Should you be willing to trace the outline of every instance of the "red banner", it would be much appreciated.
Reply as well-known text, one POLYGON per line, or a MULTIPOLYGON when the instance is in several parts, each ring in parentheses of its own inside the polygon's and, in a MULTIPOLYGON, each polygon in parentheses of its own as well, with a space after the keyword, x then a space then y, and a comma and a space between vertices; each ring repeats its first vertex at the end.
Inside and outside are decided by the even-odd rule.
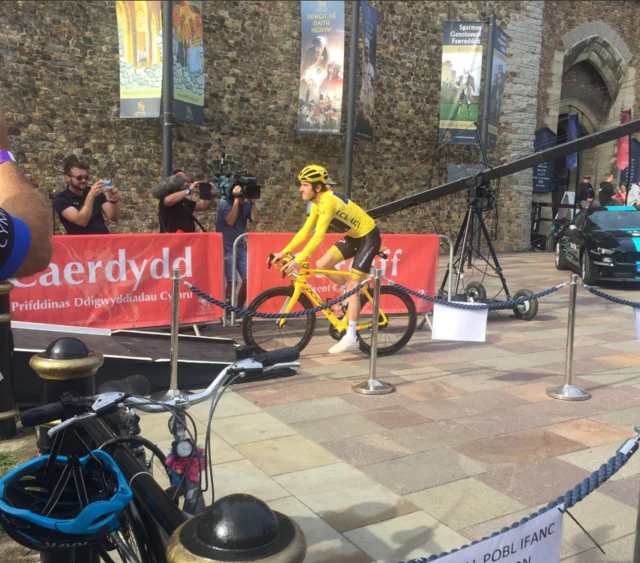
MULTIPOLYGON (((382 234, 382 246, 386 247, 387 261, 376 256, 374 266, 382 269, 382 275, 406 287, 433 296, 435 292, 438 261, 439 235, 424 235, 382 234)), ((288 285, 289 279, 282 279, 282 274, 274 268, 267 270, 267 262, 269 254, 281 251, 293 237, 294 233, 250 233, 248 237, 248 302, 265 290, 272 287, 288 285)), ((321 298, 328 300, 339 296, 344 292, 341 288, 323 276, 309 277, 309 282, 321 298)), ((343 236, 339 234, 327 234, 323 242, 309 259, 311 268, 315 268, 315 262, 334 244, 343 236)), ((432 304, 423 300, 414 298, 419 313, 431 310, 432 304)), ((351 260, 338 264, 337 269, 348 272, 351 260)), ((345 283, 349 280, 345 275, 345 283)))
MULTIPOLYGON (((209 295, 219 298, 223 295, 223 258, 222 235, 217 233, 179 234, 140 234, 73 236, 53 236, 53 259, 48 269, 37 275, 12 281, 15 287, 11 294, 11 309, 14 319, 18 321, 114 329, 170 325, 171 319, 172 268, 179 268, 186 280, 209 295)), ((221 317, 220 309, 197 297, 186 286, 180 284, 180 323, 207 322, 221 317)))
MULTIPOLYGON (((617 155, 617 159, 616 163, 619 170, 625 170, 629 165, 630 158, 629 149, 630 136, 619 138, 618 142, 617 155)), ((621 112, 620 124, 628 123, 631 119, 631 109, 623 109, 621 112)), ((626 188, 630 190, 630 187, 626 188)))

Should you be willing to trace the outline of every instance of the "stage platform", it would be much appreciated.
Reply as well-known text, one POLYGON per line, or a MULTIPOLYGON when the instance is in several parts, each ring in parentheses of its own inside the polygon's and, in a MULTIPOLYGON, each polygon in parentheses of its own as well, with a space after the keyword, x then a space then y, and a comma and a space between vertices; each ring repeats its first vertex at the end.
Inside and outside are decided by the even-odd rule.
MULTIPOLYGON (((33 355, 44 351, 52 341, 65 337, 72 337, 83 341, 88 348, 105 356, 105 363, 96 373, 96 387, 106 381, 125 378, 135 374, 144 375, 150 382, 152 392, 168 389, 170 378, 170 332, 160 330, 128 330, 114 331, 109 334, 84 334, 73 332, 14 328, 14 394, 18 408, 26 408, 40 404, 40 379, 28 364, 33 355)), ((180 389, 187 390, 206 387, 223 368, 235 361, 237 343, 234 339, 215 336, 196 336, 180 334, 178 349, 178 385, 180 389)))

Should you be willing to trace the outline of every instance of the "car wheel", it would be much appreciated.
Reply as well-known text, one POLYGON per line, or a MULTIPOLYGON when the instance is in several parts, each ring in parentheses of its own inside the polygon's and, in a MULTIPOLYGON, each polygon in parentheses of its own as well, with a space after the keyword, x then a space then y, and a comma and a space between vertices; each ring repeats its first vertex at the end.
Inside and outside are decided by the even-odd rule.
POLYGON ((555 263, 557 270, 565 270, 569 269, 569 265, 567 260, 563 253, 561 246, 561 241, 557 240, 555 248, 555 263))
POLYGON ((596 273, 596 269, 589 255, 587 250, 585 250, 582 255, 581 264, 581 275, 583 283, 590 285, 595 285, 597 282, 596 273))

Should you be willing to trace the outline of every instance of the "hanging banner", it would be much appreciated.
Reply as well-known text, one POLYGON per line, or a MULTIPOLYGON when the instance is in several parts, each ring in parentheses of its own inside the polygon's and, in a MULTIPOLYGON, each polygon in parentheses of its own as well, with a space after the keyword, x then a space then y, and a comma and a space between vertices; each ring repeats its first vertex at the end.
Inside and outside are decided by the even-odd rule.
POLYGON ((479 101, 481 89, 484 31, 484 24, 480 22, 445 22, 443 39, 439 136, 440 143, 459 145, 476 145, 477 141, 475 124, 479 117, 479 101))
POLYGON ((369 140, 373 139, 374 92, 374 81, 376 61, 377 33, 377 11, 364 1, 361 1, 361 6, 363 25, 364 46, 361 73, 361 87, 359 105, 356 117, 355 132, 356 136, 369 140))
POLYGON ((119 45, 120 75, 120 118, 142 118, 159 117, 161 104, 162 80, 162 18, 160 1, 131 1, 117 0, 116 5, 119 45))
MULTIPOLYGON (((575 141, 578 137, 577 134, 578 126, 578 113, 568 113, 567 141, 567 142, 575 141)), ((571 170, 577 167, 578 163, 578 156, 577 152, 566 156, 566 168, 571 170)))
MULTIPOLYGON (((382 245, 386 247, 387 261, 375 256, 373 267, 381 268, 383 277, 431 296, 435 295, 438 261, 439 235, 418 235, 382 234, 382 245)), ((270 254, 282 250, 293 237, 295 233, 265 233, 251 232, 248 237, 248 303, 263 291, 272 287, 289 285, 289 279, 283 279, 281 272, 273 267, 267 270, 267 261, 270 254)), ((307 280, 320 297, 325 300, 336 298, 344 293, 340 286, 322 276, 312 276, 307 280)), ((344 237, 340 234, 326 234, 322 243, 309 258, 312 269, 320 257, 334 244, 344 237)), ((413 298, 418 312, 425 312, 433 309, 433 304, 421 299, 413 298)), ((335 268, 345 272, 349 270, 351 260, 339 263, 335 268)), ((344 276, 345 284, 349 277, 344 276)))
MULTIPOLYGON (((551 160, 533 167, 533 191, 539 193, 548 193, 552 192, 553 186, 554 162, 555 161, 551 160)), ((544 127, 535 132, 534 152, 538 152, 555 146, 556 142, 556 135, 549 127, 544 127)))
POLYGON ((631 139, 629 151, 629 165, 620 177, 625 179, 621 181, 626 184, 629 189, 633 183, 638 183, 640 180, 640 141, 637 139, 631 139))
MULTIPOLYGON (((73 326, 118 329, 171 325, 172 268, 179 268, 185 279, 209 295, 220 298, 223 294, 222 277, 223 254, 222 235, 218 233, 157 234, 128 234, 61 236, 53 236, 53 253, 50 265, 42 273, 12 281, 15 286, 11 293, 11 311, 16 321, 73 326)), ((180 284, 180 323, 207 322, 221 317, 221 310, 195 295, 185 286, 180 284)))
POLYGON ((340 134, 343 86, 344 52, 344 1, 301 1, 301 67, 297 127, 297 133, 322 134, 340 134))
POLYGON ((202 27, 202 1, 194 0, 174 0, 172 13, 173 31, 173 67, 174 89, 174 113, 177 120, 200 124, 204 124, 204 51, 202 27))
MULTIPOLYGON (((629 151, 629 144, 630 136, 626 136, 618 139, 617 156, 616 164, 619 170, 625 170, 629 165, 630 156, 629 151)), ((625 124, 631 120, 631 109, 623 109, 621 112, 620 124, 625 124)))
POLYGON ((497 138, 502 99, 506 80, 506 65, 507 35, 496 25, 494 36, 493 53, 493 60, 489 82, 491 86, 490 92, 488 138, 489 147, 494 148, 497 142, 497 138))

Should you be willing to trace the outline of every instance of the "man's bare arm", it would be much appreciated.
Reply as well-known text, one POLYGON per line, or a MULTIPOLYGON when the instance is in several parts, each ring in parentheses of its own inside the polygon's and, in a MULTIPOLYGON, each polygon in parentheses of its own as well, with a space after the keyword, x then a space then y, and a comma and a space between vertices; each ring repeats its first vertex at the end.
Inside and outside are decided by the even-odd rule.
MULTIPOLYGON (((23 174, 17 164, 13 162, 5 162, 0 165, 0 207, 13 216, 23 220, 29 228, 32 240, 29 250, 22 264, 15 274, 15 277, 22 277, 36 273, 47 268, 51 259, 52 249, 51 237, 52 231, 51 209, 47 204, 45 198, 29 182, 23 174)), ((10 150, 8 138, 8 126, 4 117, 3 109, 0 104, 0 150, 10 150)))

